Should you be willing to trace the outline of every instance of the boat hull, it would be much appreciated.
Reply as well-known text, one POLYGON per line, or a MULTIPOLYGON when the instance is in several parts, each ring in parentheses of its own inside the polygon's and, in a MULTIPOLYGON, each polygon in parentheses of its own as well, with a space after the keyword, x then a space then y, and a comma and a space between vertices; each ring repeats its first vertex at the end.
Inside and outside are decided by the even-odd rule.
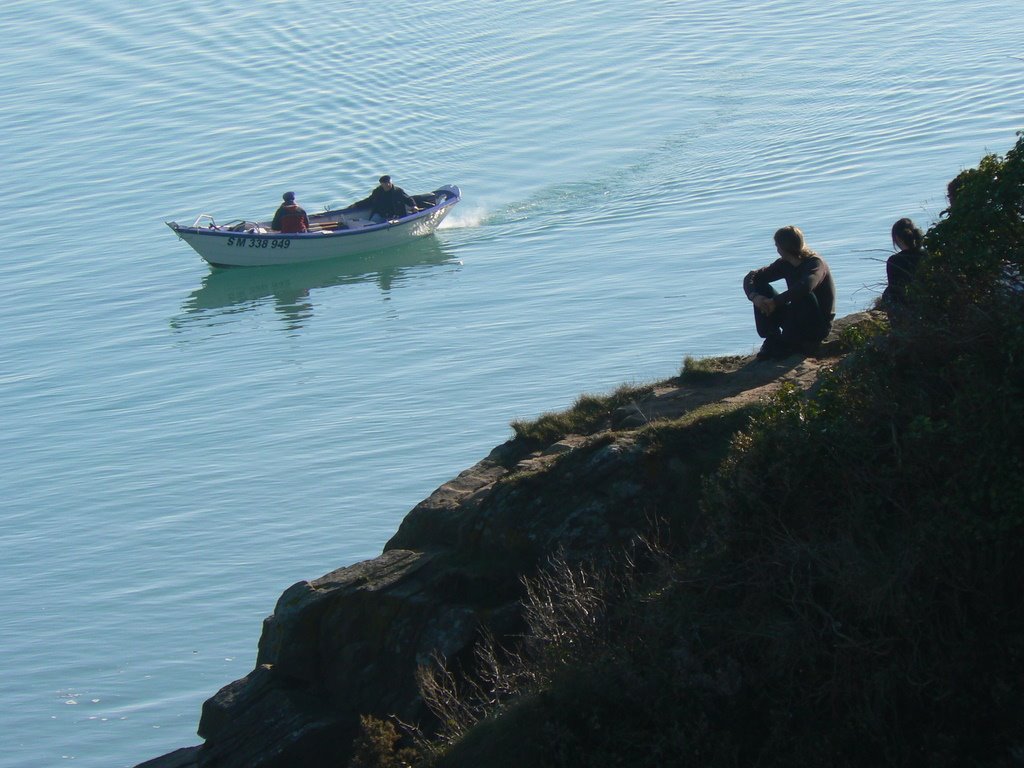
MULTIPOLYGON (((241 266, 261 266, 313 262, 387 249, 433 233, 460 198, 459 188, 449 185, 436 192, 447 195, 443 201, 425 210, 395 220, 347 229, 288 234, 271 231, 238 231, 217 227, 180 226, 175 222, 167 222, 168 226, 207 262, 218 267, 241 266)), ((338 216, 329 212, 311 216, 311 224, 319 217, 323 220, 338 216)))

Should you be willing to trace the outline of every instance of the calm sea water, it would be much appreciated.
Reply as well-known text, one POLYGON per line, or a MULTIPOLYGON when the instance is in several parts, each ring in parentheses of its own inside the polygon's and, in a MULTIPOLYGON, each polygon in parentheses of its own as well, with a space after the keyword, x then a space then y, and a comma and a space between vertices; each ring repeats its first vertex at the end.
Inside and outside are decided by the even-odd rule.
POLYGON ((663 0, 401 3, 371 8, 364 3, 8 0, 0 24, 0 186, 7 197, 0 311, 0 660, 1 766, 124 766, 194 742, 201 701, 252 667, 261 620, 288 585, 377 554, 411 506, 511 435, 508 422, 568 406, 580 394, 673 376, 684 356, 750 352, 756 343, 739 285, 743 272, 772 258, 771 232, 796 223, 834 267, 842 314, 864 308, 880 290, 890 222, 906 214, 927 225, 944 209, 944 183, 989 151, 1006 152, 1024 122, 1024 18, 989 0, 746 1, 663 0), (385 171, 411 193, 457 182, 465 199, 435 237, 387 254, 301 268, 213 271, 165 228, 163 221, 268 216, 287 188, 310 210, 363 197, 385 171))

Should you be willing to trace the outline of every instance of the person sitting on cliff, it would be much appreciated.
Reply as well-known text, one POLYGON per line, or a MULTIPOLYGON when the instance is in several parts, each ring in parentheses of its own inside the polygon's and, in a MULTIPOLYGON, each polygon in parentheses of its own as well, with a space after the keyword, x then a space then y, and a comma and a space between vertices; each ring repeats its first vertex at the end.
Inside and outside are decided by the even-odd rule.
POLYGON ((368 197, 349 206, 345 211, 361 208, 370 208, 370 221, 379 222, 401 217, 420 210, 415 201, 401 188, 394 185, 389 175, 380 176, 379 184, 368 197))
POLYGON ((887 285, 882 295, 882 306, 892 307, 905 305, 907 301, 907 292, 913 280, 919 264, 924 256, 923 245, 924 233, 908 218, 901 218, 894 223, 891 232, 893 246, 898 251, 888 258, 886 263, 887 285))
POLYGON ((828 335, 835 315, 835 286, 829 266, 822 257, 806 246, 802 231, 794 226, 787 226, 775 231, 774 240, 779 259, 746 275, 743 281, 744 293, 753 304, 756 330, 764 342, 757 356, 758 360, 781 358, 797 351, 805 351, 815 347, 828 335), (778 294, 770 283, 785 279, 787 290, 778 294))
POLYGON ((272 223, 271 228, 282 233, 300 233, 309 231, 309 223, 306 211, 295 203, 295 193, 290 191, 283 194, 283 201, 275 213, 272 223))

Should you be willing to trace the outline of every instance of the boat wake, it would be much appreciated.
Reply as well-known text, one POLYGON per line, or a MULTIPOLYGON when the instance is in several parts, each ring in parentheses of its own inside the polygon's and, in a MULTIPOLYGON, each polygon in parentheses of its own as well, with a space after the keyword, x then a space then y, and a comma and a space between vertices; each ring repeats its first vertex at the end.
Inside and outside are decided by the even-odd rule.
POLYGON ((482 226, 488 222, 489 215, 485 209, 479 207, 474 209, 463 209, 456 213, 449 214, 443 222, 439 225, 438 230, 457 229, 467 229, 476 228, 482 226))

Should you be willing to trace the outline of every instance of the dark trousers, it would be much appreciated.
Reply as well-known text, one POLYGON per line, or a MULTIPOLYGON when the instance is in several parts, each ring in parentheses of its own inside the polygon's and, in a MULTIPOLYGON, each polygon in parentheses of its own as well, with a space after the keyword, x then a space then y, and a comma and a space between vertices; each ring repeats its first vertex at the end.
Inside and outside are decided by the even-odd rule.
MULTIPOLYGON (((754 308, 755 322, 758 335, 762 338, 778 335, 794 349, 803 344, 820 342, 827 336, 831 328, 831 318, 824 315, 814 294, 810 293, 804 297, 787 305, 778 307, 769 316, 754 308)), ((770 284, 759 284, 755 282, 754 289, 757 293, 772 298, 778 294, 770 284)))

